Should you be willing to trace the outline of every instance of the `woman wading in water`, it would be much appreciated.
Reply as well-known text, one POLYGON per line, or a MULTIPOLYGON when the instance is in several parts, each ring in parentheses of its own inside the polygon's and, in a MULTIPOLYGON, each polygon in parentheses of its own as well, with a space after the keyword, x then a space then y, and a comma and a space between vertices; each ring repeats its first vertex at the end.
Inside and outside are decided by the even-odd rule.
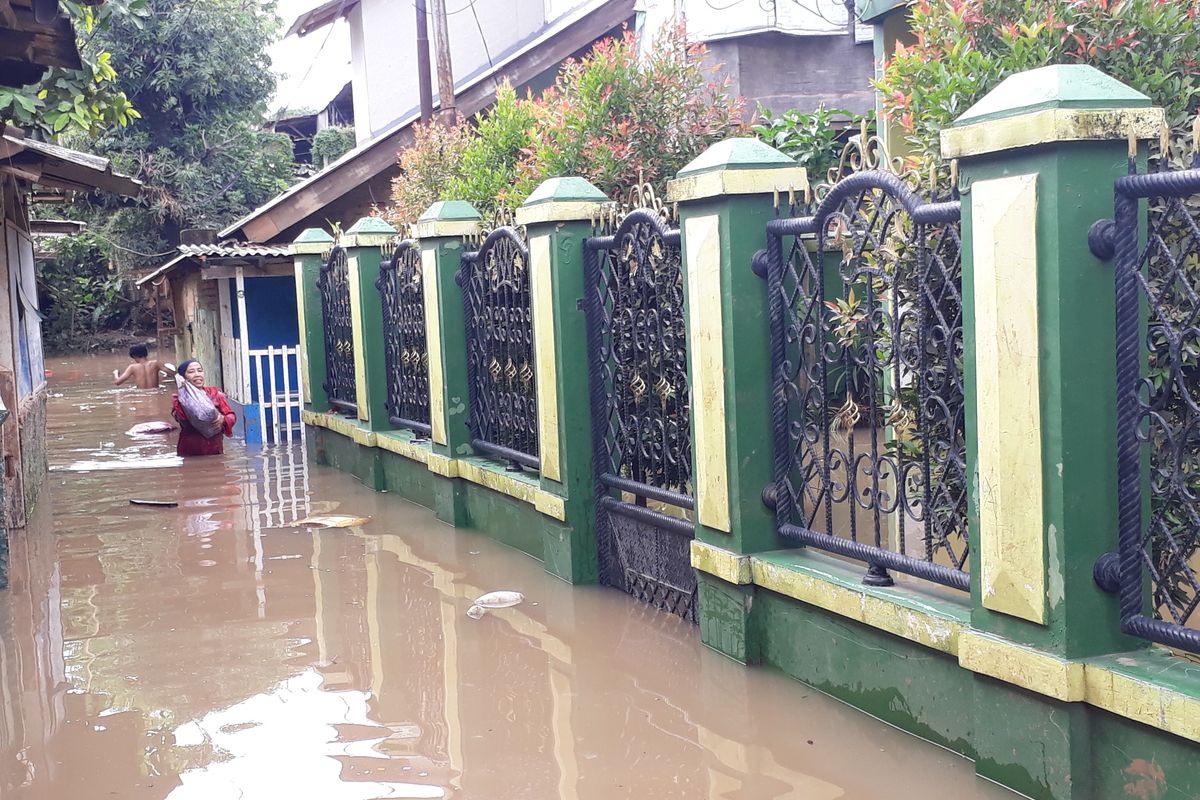
POLYGON ((222 425, 211 435, 207 435, 194 425, 180 400, 179 393, 173 395, 172 415, 181 424, 177 447, 177 455, 184 456, 223 455, 223 438, 232 434, 236 417, 223 393, 219 388, 205 385, 204 371, 200 362, 189 358, 178 366, 177 374, 189 383, 203 391, 215 408, 215 414, 221 418, 211 420, 211 427, 216 428, 218 422, 222 425))

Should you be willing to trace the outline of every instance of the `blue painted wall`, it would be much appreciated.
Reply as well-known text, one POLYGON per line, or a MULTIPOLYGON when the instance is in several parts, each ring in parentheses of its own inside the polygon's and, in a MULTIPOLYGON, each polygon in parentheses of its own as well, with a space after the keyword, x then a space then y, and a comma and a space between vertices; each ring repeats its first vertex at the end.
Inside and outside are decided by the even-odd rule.
MULTIPOLYGON (((243 342, 251 351, 271 347, 295 346, 300 342, 294 280, 290 276, 248 278, 244 279, 246 312, 248 320, 249 343, 243 342)), ((251 403, 246 410, 255 417, 250 427, 257 428, 257 404, 260 400, 256 358, 252 358, 250 371, 251 403)), ((276 356, 274 389, 281 393, 285 387, 284 362, 282 356, 276 356)), ((231 284, 231 295, 233 299, 234 335, 242 339, 242 326, 238 314, 236 280, 231 284)), ((299 391, 299 373, 293 365, 288 371, 288 384, 294 393, 299 391)), ((257 432, 258 442, 270 437, 267 431, 247 431, 247 441, 251 441, 250 435, 257 432)), ((262 384, 269 387, 271 374, 265 369, 262 384)), ((294 412, 292 423, 299 424, 298 412, 294 412)))

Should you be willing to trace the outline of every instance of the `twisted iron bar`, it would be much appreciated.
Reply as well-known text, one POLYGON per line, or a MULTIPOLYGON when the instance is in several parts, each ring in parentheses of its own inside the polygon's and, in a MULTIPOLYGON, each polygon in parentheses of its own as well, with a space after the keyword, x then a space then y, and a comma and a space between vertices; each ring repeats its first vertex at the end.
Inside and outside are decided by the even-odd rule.
MULTIPOLYGON (((1173 373, 1180 368, 1184 335, 1197 335, 1196 318, 1200 308, 1196 275, 1187 276, 1160 238, 1174 214, 1180 218, 1192 254, 1200 256, 1200 223, 1190 215, 1182 200, 1200 194, 1200 168, 1138 174, 1135 161, 1130 159, 1129 174, 1114 181, 1114 221, 1110 227, 1115 264, 1114 283, 1116 310, 1118 544, 1115 577, 1108 556, 1097 562, 1097 574, 1102 586, 1118 590, 1121 630, 1161 644, 1200 653, 1200 630, 1188 625, 1200 602, 1200 584, 1188 558, 1195 558, 1199 508, 1195 497, 1183 496, 1189 507, 1182 523, 1192 553, 1180 553, 1177 540, 1170 530, 1162 530, 1171 549, 1169 564, 1174 571, 1165 575, 1155 565, 1154 528, 1162 525, 1158 504, 1177 501, 1178 461, 1198 448, 1187 446, 1200 420, 1200 408, 1185 398, 1184 420, 1173 430, 1165 407, 1181 391, 1175 374, 1156 389, 1143 376, 1143 357, 1152 346, 1155 332, 1166 339, 1171 352, 1173 373), (1146 447, 1153 447, 1152 433, 1157 427, 1168 440, 1172 471, 1165 486, 1161 480, 1149 482, 1150 514, 1144 513, 1143 470, 1146 447), (1167 199, 1168 205, 1145 251, 1139 250, 1140 199, 1167 199), (1167 292, 1179 280, 1191 305, 1183 331, 1179 330, 1164 306, 1172 299, 1167 292), (1163 295, 1156 295, 1151 285, 1156 257, 1170 263, 1163 295), (1176 576, 1191 587, 1192 599, 1179 609, 1169 593, 1176 576), (1152 614, 1148 614, 1144 566, 1149 566, 1152 614), (1156 617, 1165 606, 1173 621, 1156 617), (1148 398, 1140 398, 1144 387, 1148 398)), ((1165 469, 1153 465, 1156 458, 1167 455, 1162 448, 1150 450, 1152 476, 1165 469)))

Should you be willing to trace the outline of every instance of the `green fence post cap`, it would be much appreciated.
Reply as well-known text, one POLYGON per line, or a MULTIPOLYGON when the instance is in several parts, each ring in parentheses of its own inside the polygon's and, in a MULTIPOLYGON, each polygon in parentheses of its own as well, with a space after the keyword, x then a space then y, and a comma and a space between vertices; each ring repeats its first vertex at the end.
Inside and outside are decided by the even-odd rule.
POLYGON ((517 224, 525 225, 543 222, 555 222, 590 219, 601 205, 610 202, 609 198, 599 189, 582 177, 559 177, 547 179, 539 185, 516 212, 517 224))
POLYGON ((979 155, 1022 147, 1068 141, 1103 140, 1124 140, 1131 134, 1140 139, 1155 138, 1165 118, 1162 109, 1153 106, 1149 97, 1089 65, 1059 63, 1010 75, 941 132, 942 156, 948 158, 979 155))
POLYGON ((478 231, 481 217, 478 211, 469 202, 458 200, 436 201, 423 212, 413 227, 413 234, 417 239, 473 235, 478 231))
POLYGON ((363 217, 356 221, 352 227, 345 233, 344 244, 348 247, 360 247, 381 246, 394 237, 397 233, 396 229, 384 220, 377 217, 363 217))
POLYGON ((430 206, 418 217, 418 222, 437 221, 448 221, 479 220, 482 215, 468 202, 459 200, 437 201, 430 206))
POLYGON ((300 233, 290 246, 290 252, 294 254, 320 253, 329 249, 334 242, 333 237, 323 229, 317 228, 307 228, 300 233))
POLYGON ((777 191, 804 191, 808 186, 806 170, 789 157, 758 139, 750 138, 730 138, 712 145, 683 168, 675 179, 668 183, 667 200, 673 202, 695 200, 722 194, 756 194, 777 191))

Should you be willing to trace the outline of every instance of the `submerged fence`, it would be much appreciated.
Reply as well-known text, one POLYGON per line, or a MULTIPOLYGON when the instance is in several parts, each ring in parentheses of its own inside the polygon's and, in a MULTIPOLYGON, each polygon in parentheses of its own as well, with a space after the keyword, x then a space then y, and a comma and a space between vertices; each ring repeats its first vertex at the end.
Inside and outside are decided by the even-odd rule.
MULTIPOLYGON (((690 263, 686 229, 660 206, 594 213, 570 239, 561 229, 538 232, 547 245, 536 249, 525 226, 512 224, 430 239, 397 239, 380 249, 379 274, 361 303, 378 303, 381 359, 355 352, 363 340, 345 247, 335 247, 322 259, 316 281, 324 359, 323 402, 339 413, 364 419, 362 387, 381 386, 384 423, 371 422, 373 429, 406 429, 457 457, 467 453, 531 475, 543 493, 563 492, 564 472, 586 470, 594 519, 585 526, 599 559, 598 579, 692 620, 698 611, 692 543, 755 552, 736 515, 754 515, 746 496, 760 497, 772 522, 756 541, 819 550, 863 567, 863 585, 892 586, 898 573, 967 593, 981 580, 985 606, 1042 624, 1048 614, 1036 582, 1006 590, 1011 552, 1042 553, 1013 530, 997 529, 1014 543, 987 550, 996 516, 994 486, 971 487, 980 462, 998 455, 971 449, 994 446, 972 436, 970 388, 982 352, 968 346, 987 298, 964 287, 964 205, 955 192, 927 201, 917 182, 874 163, 832 182, 816 204, 774 216, 757 228, 739 227, 732 234, 759 254, 739 260, 722 250, 719 269, 756 273, 761 281, 735 291, 758 293, 759 326, 749 341, 725 332, 696 354, 709 324, 737 327, 748 322, 721 309, 724 302, 698 274, 715 267, 690 263), (695 450, 699 435, 737 438, 730 407, 750 402, 729 376, 757 371, 767 420, 752 461, 720 463, 695 450), (583 414, 590 430, 586 464, 563 464, 580 446, 561 437, 561 419, 583 414), (729 348, 718 361, 718 394, 702 391, 714 347, 729 348), (748 484, 738 472, 765 459, 769 479, 748 484), (560 360, 576 335, 581 364, 560 360), (706 513, 703 492, 730 491, 706 513), (356 374, 376 362, 383 376, 356 374)), ((1096 562, 1096 582, 1120 596, 1119 631, 1177 648, 1200 653, 1200 192, 1200 167, 1144 173, 1131 160, 1131 174, 1115 179, 1116 217, 1092 231, 1093 249, 1115 252, 1115 414, 1113 553, 1096 562)), ((988 221, 977 191, 976 236, 988 221)))
MULTIPOLYGON (((466 202, 435 203, 404 238, 376 221, 362 220, 331 254, 316 251, 324 233, 308 231, 296 248, 310 398, 303 413, 313 456, 534 555, 568 582, 601 582, 697 625, 704 642, 742 662, 770 662, 890 721, 976 758, 980 771, 1032 796, 1074 800, 1080 775, 1111 788, 1088 796, 1120 797, 1128 763, 1096 769, 1104 750, 1078 745, 1119 718, 1145 740, 1130 756, 1194 766, 1194 750, 1169 749, 1159 733, 1196 741, 1200 691, 1181 652, 1200 654, 1200 167, 1149 170, 1140 144, 1123 173, 1126 141, 1156 138, 1161 114, 1114 89, 1114 108, 1035 107, 968 118, 943 132, 942 153, 951 158, 935 188, 870 150, 879 142, 860 133, 857 156, 802 206, 785 200, 810 190, 804 170, 763 143, 736 139, 714 145, 668 185, 672 206, 637 201, 618 206, 581 178, 547 180, 506 224, 486 224, 466 202), (1013 709, 1015 733, 980 726, 999 708, 1013 709), (1104 710, 1104 715, 1077 715, 1071 703, 1104 710), (1029 742, 1030 725, 1055 733, 1029 742)), ((1106 79, 1081 66, 1054 77, 1018 74, 1000 99, 1029 98, 1051 84, 1093 93, 1106 79)))

